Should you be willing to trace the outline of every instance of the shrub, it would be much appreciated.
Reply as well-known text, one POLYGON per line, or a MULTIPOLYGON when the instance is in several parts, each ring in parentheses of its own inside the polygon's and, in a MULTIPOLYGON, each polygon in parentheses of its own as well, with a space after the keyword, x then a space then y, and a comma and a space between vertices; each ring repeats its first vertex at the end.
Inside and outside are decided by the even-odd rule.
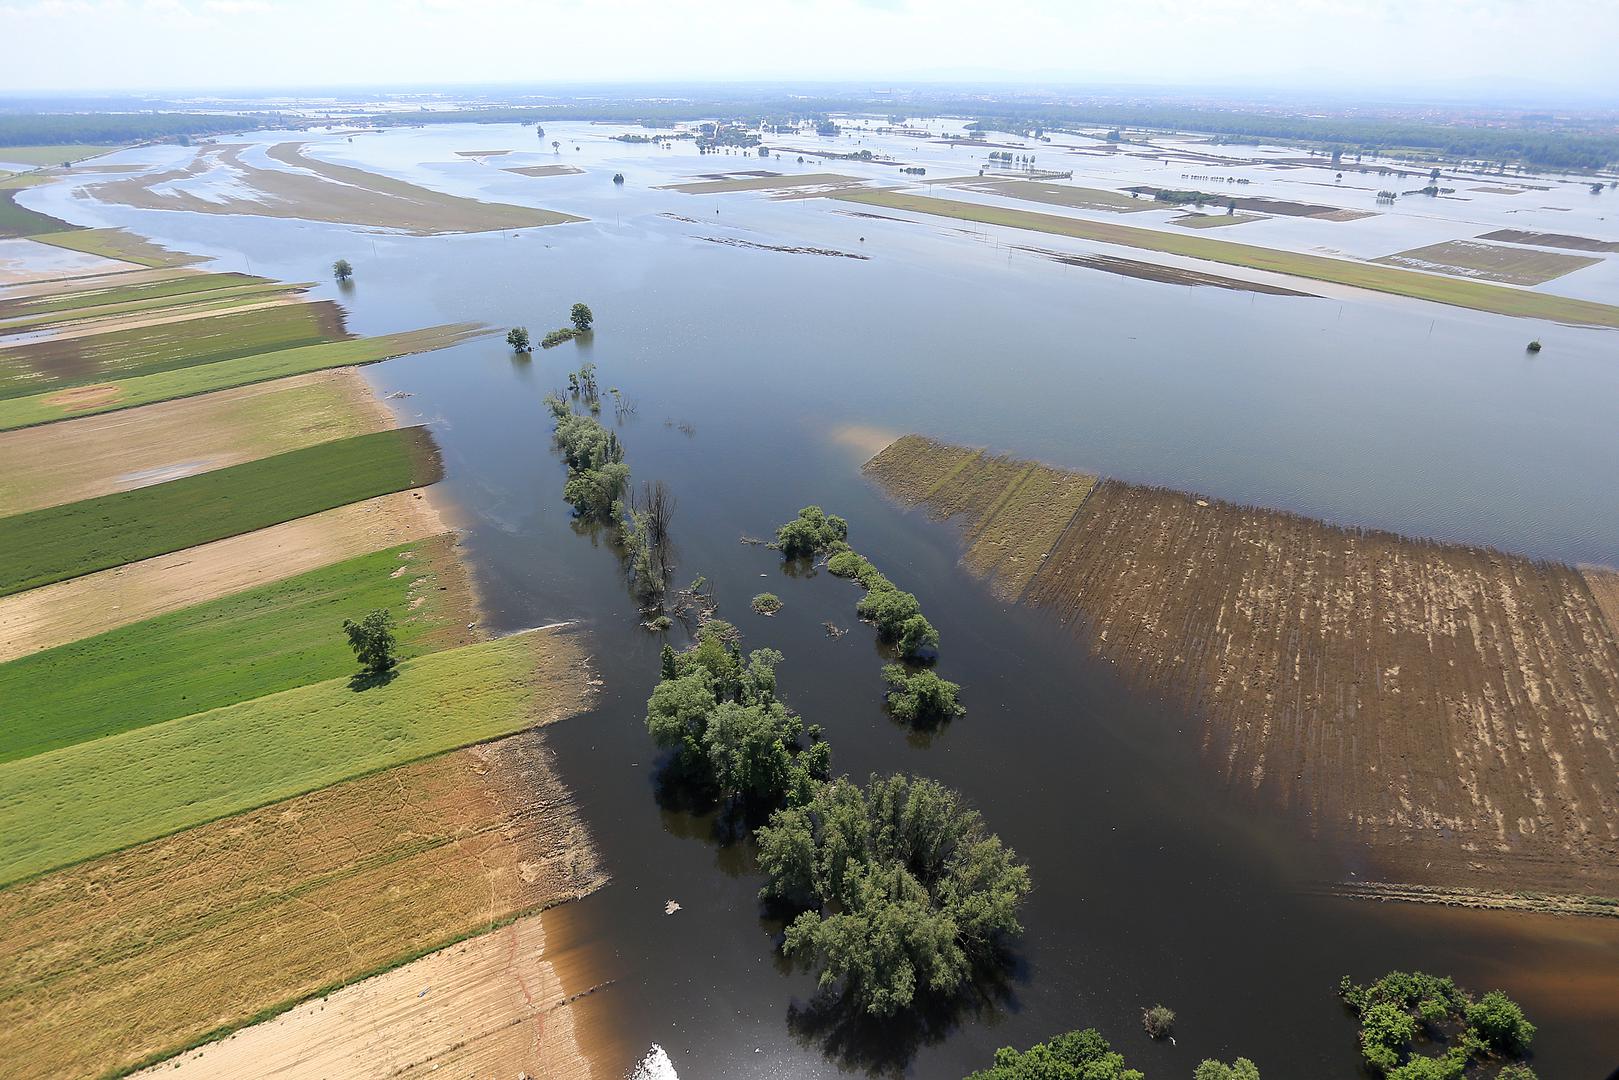
POLYGON ((576 337, 581 332, 573 328, 559 328, 548 332, 542 339, 540 344, 542 348, 548 349, 576 337))
POLYGON ((1173 1030, 1176 1015, 1173 1010, 1160 1003, 1144 1009, 1142 1015, 1143 1028, 1150 1038, 1157 1040, 1169 1036, 1173 1030))
POLYGON ((1520 1006, 1498 989, 1487 993, 1477 1002, 1466 1006, 1465 1016, 1469 1029, 1493 1050, 1510 1055, 1521 1055, 1530 1048, 1536 1030, 1535 1026, 1526 1019, 1520 1006))
POLYGON ((932 671, 909 673, 899 663, 884 666, 883 675, 890 687, 887 697, 888 708, 896 718, 908 723, 937 723, 963 715, 966 711, 957 701, 959 685, 941 678, 932 671))
POLYGON ((756 595, 751 602, 752 611, 766 615, 773 615, 781 609, 783 602, 774 594, 766 592, 756 595))
POLYGON ((920 606, 914 594, 891 588, 871 591, 856 604, 859 617, 874 623, 880 635, 891 640, 898 637, 905 622, 912 617, 920 615, 920 606))
POLYGON ((811 505, 802 509, 796 518, 777 529, 777 543, 785 557, 813 556, 828 548, 833 543, 847 540, 847 521, 835 515, 826 515, 820 507, 811 505))
POLYGON ((1204 1059, 1194 1071, 1193 1080, 1260 1080, 1260 1073, 1257 1067, 1250 1059, 1239 1057, 1230 1065, 1211 1059, 1204 1059))
POLYGON ((827 570, 835 576, 847 578, 860 578, 863 569, 875 572, 875 567, 867 560, 851 549, 845 549, 837 552, 830 557, 827 563, 827 570))
POLYGON ((1143 1080, 1142 1072, 1126 1067, 1124 1060, 1094 1028, 1065 1033, 1022 1052, 1010 1047, 997 1050, 993 1067, 972 1074, 967 1080, 1143 1080))
POLYGON ((902 623, 895 644, 903 656, 914 659, 928 657, 936 655, 940 639, 937 631, 924 616, 919 614, 909 617, 902 623))

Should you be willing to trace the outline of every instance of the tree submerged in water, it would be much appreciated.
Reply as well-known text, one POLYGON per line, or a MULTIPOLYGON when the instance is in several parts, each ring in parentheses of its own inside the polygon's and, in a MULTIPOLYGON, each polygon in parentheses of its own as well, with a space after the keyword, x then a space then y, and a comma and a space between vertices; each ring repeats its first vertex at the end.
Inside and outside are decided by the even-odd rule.
POLYGON ((1143 1080, 1144 1073, 1127 1067, 1124 1059, 1094 1028, 1065 1033, 1022 1052, 1008 1046, 997 1051, 993 1067, 969 1075, 968 1080, 1143 1080))
POLYGON ((352 278, 353 272, 352 266, 346 258, 339 258, 333 264, 332 268, 335 279, 341 283, 346 283, 352 278))
POLYGON ((1420 972, 1393 971, 1366 987, 1353 984, 1346 975, 1340 984, 1340 996, 1359 1019, 1362 1054, 1366 1067, 1390 1080, 1459 1080, 1474 1061, 1503 1060, 1497 1077, 1518 1080, 1534 1080, 1534 1072, 1519 1062, 1530 1050, 1536 1029, 1517 1004, 1499 990, 1492 990, 1476 1001, 1447 977, 1439 977, 1420 972), (1441 1035, 1448 1048, 1440 1055, 1418 1053, 1418 1043, 1439 1043, 1441 1035))
POLYGON ((506 342, 515 352, 526 353, 533 351, 529 332, 526 327, 511 327, 506 336, 506 342))

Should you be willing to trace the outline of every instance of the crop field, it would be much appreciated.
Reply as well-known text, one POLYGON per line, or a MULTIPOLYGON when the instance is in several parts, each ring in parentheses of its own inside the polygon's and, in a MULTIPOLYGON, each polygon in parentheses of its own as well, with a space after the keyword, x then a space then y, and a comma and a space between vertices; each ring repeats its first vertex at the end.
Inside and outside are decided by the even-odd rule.
MULTIPOLYGON (((174 321, 277 301, 288 302, 298 298, 308 287, 268 282, 257 284, 250 283, 199 291, 188 295, 157 296, 102 304, 91 301, 0 319, 0 335, 49 332, 54 336, 98 331, 103 328, 114 329, 138 324, 149 325, 159 321, 174 321)), ((69 293, 62 296, 62 300, 77 300, 76 294, 69 293)))
POLYGON ((0 397, 0 431, 36 425, 63 419, 104 413, 332 368, 367 364, 400 356, 446 348, 489 332, 478 324, 462 323, 262 353, 142 376, 7 399, 0 397))
POLYGON ((201 257, 169 251, 140 236, 119 228, 79 229, 63 226, 72 231, 54 232, 33 237, 39 242, 153 268, 170 268, 188 265, 202 261, 201 257))
POLYGON ((967 549, 963 561, 974 573, 989 580, 996 593, 1006 600, 1016 600, 1092 489, 1097 478, 978 451, 965 451, 910 434, 893 442, 867 463, 864 469, 909 506, 924 505, 936 520, 960 518, 967 549))
POLYGON ((0 661, 10 660, 330 565, 356 556, 446 533, 448 526, 430 499, 418 490, 385 495, 255 531, 0 598, 0 661))
POLYGON ((548 723, 580 712, 589 692, 581 649, 573 637, 553 631, 530 632, 406 660, 389 678, 357 685, 342 677, 0 764, 0 886, 390 767, 548 723))
POLYGON ((1538 285, 1600 262, 1599 258, 1567 255, 1466 240, 1454 240, 1398 253, 1374 260, 1379 264, 1461 275, 1522 286, 1538 285))
POLYGON ((1168 223, 1188 228, 1199 229, 1216 228, 1231 225, 1235 225, 1260 220, 1266 220, 1267 215, 1247 213, 1225 214, 1203 214, 1193 213, 1170 219, 1168 223))
POLYGON ((1479 240, 1526 244, 1598 252, 1619 252, 1619 242, 1602 240, 1574 235, 1506 229, 1494 231, 1480 236, 1479 240))
POLYGON ((323 343, 345 338, 342 309, 330 301, 299 304, 283 304, 244 312, 210 315, 180 321, 0 347, 0 398, 13 398, 100 381, 141 376, 250 355, 323 343))
POLYGON ((1323 256, 1277 250, 1201 236, 1172 233, 1132 226, 885 190, 835 191, 827 197, 842 201, 1065 236, 1246 267, 1506 315, 1546 319, 1569 323, 1619 328, 1619 306, 1499 286, 1493 284, 1323 256))
POLYGON ((0 163, 30 166, 55 166, 74 162, 107 153, 119 147, 115 145, 95 144, 65 144, 41 146, 0 146, 0 163))
POLYGON ((0 763, 353 673, 356 664, 340 624, 378 608, 394 615, 401 656, 407 657, 471 643, 467 627, 477 609, 450 535, 390 548, 0 664, 0 698, 8 702, 7 723, 0 733, 0 763))
POLYGON ((689 194, 711 194, 748 191, 770 191, 809 187, 839 188, 864 185, 865 181, 856 177, 830 173, 808 173, 804 174, 760 176, 740 176, 670 185, 664 185, 661 189, 678 191, 689 194))
POLYGON ((320 443, 393 427, 393 416, 351 368, 314 373, 116 413, 65 421, 45 430, 0 431, 0 517, 139 487, 320 443))
POLYGON ((398 229, 418 236, 519 229, 582 220, 571 215, 509 204, 491 203, 443 193, 376 173, 323 161, 304 152, 305 143, 282 143, 268 147, 265 154, 293 169, 267 168, 243 160, 241 146, 209 146, 200 148, 190 163, 174 169, 146 173, 93 185, 88 193, 105 201, 150 209, 180 210, 213 214, 242 214, 398 229), (220 168, 228 169, 237 182, 226 195, 200 195, 187 189, 186 183, 220 168))
POLYGON ((1149 199, 1133 199, 1127 195, 1114 191, 1032 180, 1015 180, 986 182, 987 178, 982 178, 975 183, 970 180, 962 186, 969 186, 991 193, 1011 198, 1073 208, 1125 213, 1140 212, 1163 208, 1149 199))
MULTIPOLYGON (((583 895, 606 880, 568 792, 553 772, 542 734, 524 733, 357 779, 182 832, 0 891, 0 922, 8 928, 0 952, 0 1005, 9 1021, 0 1028, 0 1055, 18 1075, 98 1076, 124 1070, 499 924, 508 919, 583 895)), ((436 999, 450 980, 403 968, 410 992, 388 999, 416 1001, 421 985, 433 985, 436 999)), ((202 1066, 209 1069, 241 1040, 206 1049, 202 1066)))
MULTIPOLYGON (((1019 598, 1070 626, 1083 645, 1117 663, 1126 676, 1186 703, 1202 720, 1202 747, 1231 785, 1304 813, 1320 830, 1372 846, 1373 856, 1402 882, 1614 895, 1619 889, 1619 796, 1612 779, 1619 767, 1619 643, 1580 571, 1496 552, 1339 527, 1285 513, 1230 505, 1175 492, 1105 481, 1096 485, 1039 565, 1019 598)), ((976 453, 905 438, 873 459, 867 469, 890 493, 941 516, 984 504, 1010 515, 1022 472, 1001 458, 979 467, 976 453)), ((1048 510, 1036 502, 1026 511, 1030 533, 1049 528, 1048 510)), ((967 541, 973 543, 974 515, 966 514, 967 541)))
POLYGON ((0 546, 9 556, 0 568, 0 596, 199 545, 384 494, 436 482, 440 475, 438 453, 425 427, 383 431, 329 442, 147 487, 0 518, 0 546))
POLYGON ((334 994, 138 1075, 250 1080, 269 1075, 368 1077, 419 1080, 442 1076, 586 1080, 601 1073, 600 1035, 592 1030, 593 997, 579 997, 605 984, 590 953, 567 936, 569 910, 563 907, 520 920, 334 994))

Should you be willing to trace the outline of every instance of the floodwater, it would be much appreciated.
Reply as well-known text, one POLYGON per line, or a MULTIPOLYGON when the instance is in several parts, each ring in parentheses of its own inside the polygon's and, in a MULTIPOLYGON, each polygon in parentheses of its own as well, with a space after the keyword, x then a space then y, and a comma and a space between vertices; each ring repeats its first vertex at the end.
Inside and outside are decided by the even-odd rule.
MULTIPOLYGON (((1618 563, 1619 335, 1342 292, 1311 300, 1162 284, 1061 265, 1013 246, 1131 255, 1062 238, 849 216, 837 202, 654 191, 695 174, 798 164, 609 142, 616 128, 556 123, 542 141, 518 126, 434 128, 336 138, 323 154, 448 191, 582 214, 591 222, 511 233, 417 239, 312 223, 107 208, 58 187, 29 190, 21 202, 84 224, 122 224, 236 270, 318 281, 339 255, 356 266, 351 288, 325 287, 365 335, 466 318, 543 333, 584 299, 599 320, 591 339, 515 358, 496 337, 365 369, 404 419, 432 424, 495 630, 581 619, 604 685, 598 707, 548 736, 615 880, 568 919, 597 945, 613 982, 581 1005, 609 1026, 610 1072, 626 1075, 655 1043, 682 1077, 826 1077, 845 1070, 946 1079, 986 1065, 995 1048, 1095 1025, 1152 1077, 1186 1076, 1203 1056, 1252 1056, 1271 1079, 1357 1075, 1355 1029, 1334 996, 1339 975, 1368 980, 1395 966, 1426 968, 1517 995, 1541 1028, 1535 1065, 1543 1080, 1596 1080, 1619 1063, 1619 923, 1343 902, 1317 895, 1314 884, 1373 871, 1362 854, 1307 841, 1307 825, 1234 800, 1199 765, 1187 716, 1126 686, 1038 613, 1004 606, 959 568, 953 529, 895 509, 859 476, 859 463, 889 436, 913 430, 1119 477, 1366 525, 1578 562, 1618 563), (1031 868, 1035 884, 1012 965, 967 1005, 919 1024, 865 1029, 815 1008, 813 980, 779 964, 746 844, 720 844, 712 821, 658 806, 655 757, 641 722, 663 639, 640 629, 613 551, 570 521, 541 398, 585 358, 635 406, 620 427, 636 480, 664 479, 675 491, 679 579, 705 574, 750 646, 782 649, 782 696, 828 734, 839 772, 916 771, 960 788, 1031 868), (844 581, 783 566, 775 552, 746 545, 812 501, 849 518, 852 542, 920 601, 944 638, 939 672, 963 685, 968 715, 926 738, 893 724, 881 711, 881 657, 844 581), (1160 1000, 1178 1011, 1177 1045, 1150 1043, 1139 1031, 1140 1008, 1160 1000), (863 260, 753 250, 705 242, 707 236, 857 253, 863 260), (584 174, 529 179, 499 169, 561 160, 584 174), (747 610, 756 592, 777 592, 786 607, 772 619, 747 610), (454 150, 524 149, 479 163, 454 150)), ((1499 227, 1553 228, 1479 194, 1471 219, 1442 237, 1431 226, 1374 254, 1499 227)), ((1304 249, 1358 244, 1359 222, 1267 221, 1304 249)), ((1198 167, 1073 156, 1075 170, 1113 168, 1106 184, 1155 182, 1198 167)), ((1292 187, 1325 170, 1273 171, 1243 192, 1352 205, 1329 190, 1292 187)), ((974 173, 985 151, 925 143, 929 175, 974 173)), ((890 167, 828 162, 803 168, 896 180, 890 167)), ((837 143, 899 153, 912 141, 864 134, 837 143)), ((149 148, 112 159, 173 163, 180 151, 149 148)), ((1614 239, 1595 219, 1557 230, 1614 239)), ((1282 244, 1238 225, 1217 235, 1282 244)))

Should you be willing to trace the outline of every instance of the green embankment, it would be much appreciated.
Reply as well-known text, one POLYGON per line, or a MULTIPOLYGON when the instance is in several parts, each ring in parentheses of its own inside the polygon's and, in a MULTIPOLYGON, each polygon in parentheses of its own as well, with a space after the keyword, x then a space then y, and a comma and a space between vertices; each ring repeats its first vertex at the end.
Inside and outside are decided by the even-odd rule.
POLYGON ((152 486, 0 518, 0 550, 7 554, 0 566, 0 596, 240 534, 387 493, 436 482, 440 475, 438 453, 425 427, 384 431, 338 440, 152 486))
POLYGON ((0 163, 21 165, 34 167, 57 166, 109 153, 121 147, 115 144, 63 144, 61 145, 0 146, 0 163))
POLYGON ((6 723, 0 727, 0 763, 18 759, 352 673, 355 665, 341 622, 384 607, 394 614, 401 655, 409 657, 434 650, 459 612, 446 610, 435 585, 445 560, 455 559, 448 537, 392 547, 265 586, 184 609, 0 665, 0 700, 7 703, 6 723))
POLYGON ((0 400, 0 431, 135 407, 324 369, 372 363, 400 356, 445 348, 488 332, 478 324, 463 323, 265 353, 102 384, 107 392, 95 402, 78 406, 58 400, 55 392, 0 400))
POLYGON ((1583 325, 1619 328, 1619 306, 1404 269, 1255 246, 1201 236, 1165 232, 1127 225, 885 190, 859 190, 831 194, 832 199, 1046 233, 1241 266, 1511 316, 1530 317, 1583 325))
POLYGON ((0 398, 11 398, 113 379, 146 375, 261 353, 317 344, 344 338, 341 311, 329 302, 289 304, 106 332, 75 338, 46 340, 10 347, 0 354, 0 398))
POLYGON ((340 678, 161 723, 0 765, 0 885, 375 771, 521 730, 534 723, 541 710, 580 698, 577 687, 547 684, 539 669, 554 644, 544 630, 432 654, 403 663, 388 682, 361 690, 340 678))
POLYGON ((34 236, 73 228, 69 224, 53 217, 29 209, 18 204, 15 200, 21 186, 15 183, 17 178, 8 181, 12 186, 0 188, 0 240, 34 236))

